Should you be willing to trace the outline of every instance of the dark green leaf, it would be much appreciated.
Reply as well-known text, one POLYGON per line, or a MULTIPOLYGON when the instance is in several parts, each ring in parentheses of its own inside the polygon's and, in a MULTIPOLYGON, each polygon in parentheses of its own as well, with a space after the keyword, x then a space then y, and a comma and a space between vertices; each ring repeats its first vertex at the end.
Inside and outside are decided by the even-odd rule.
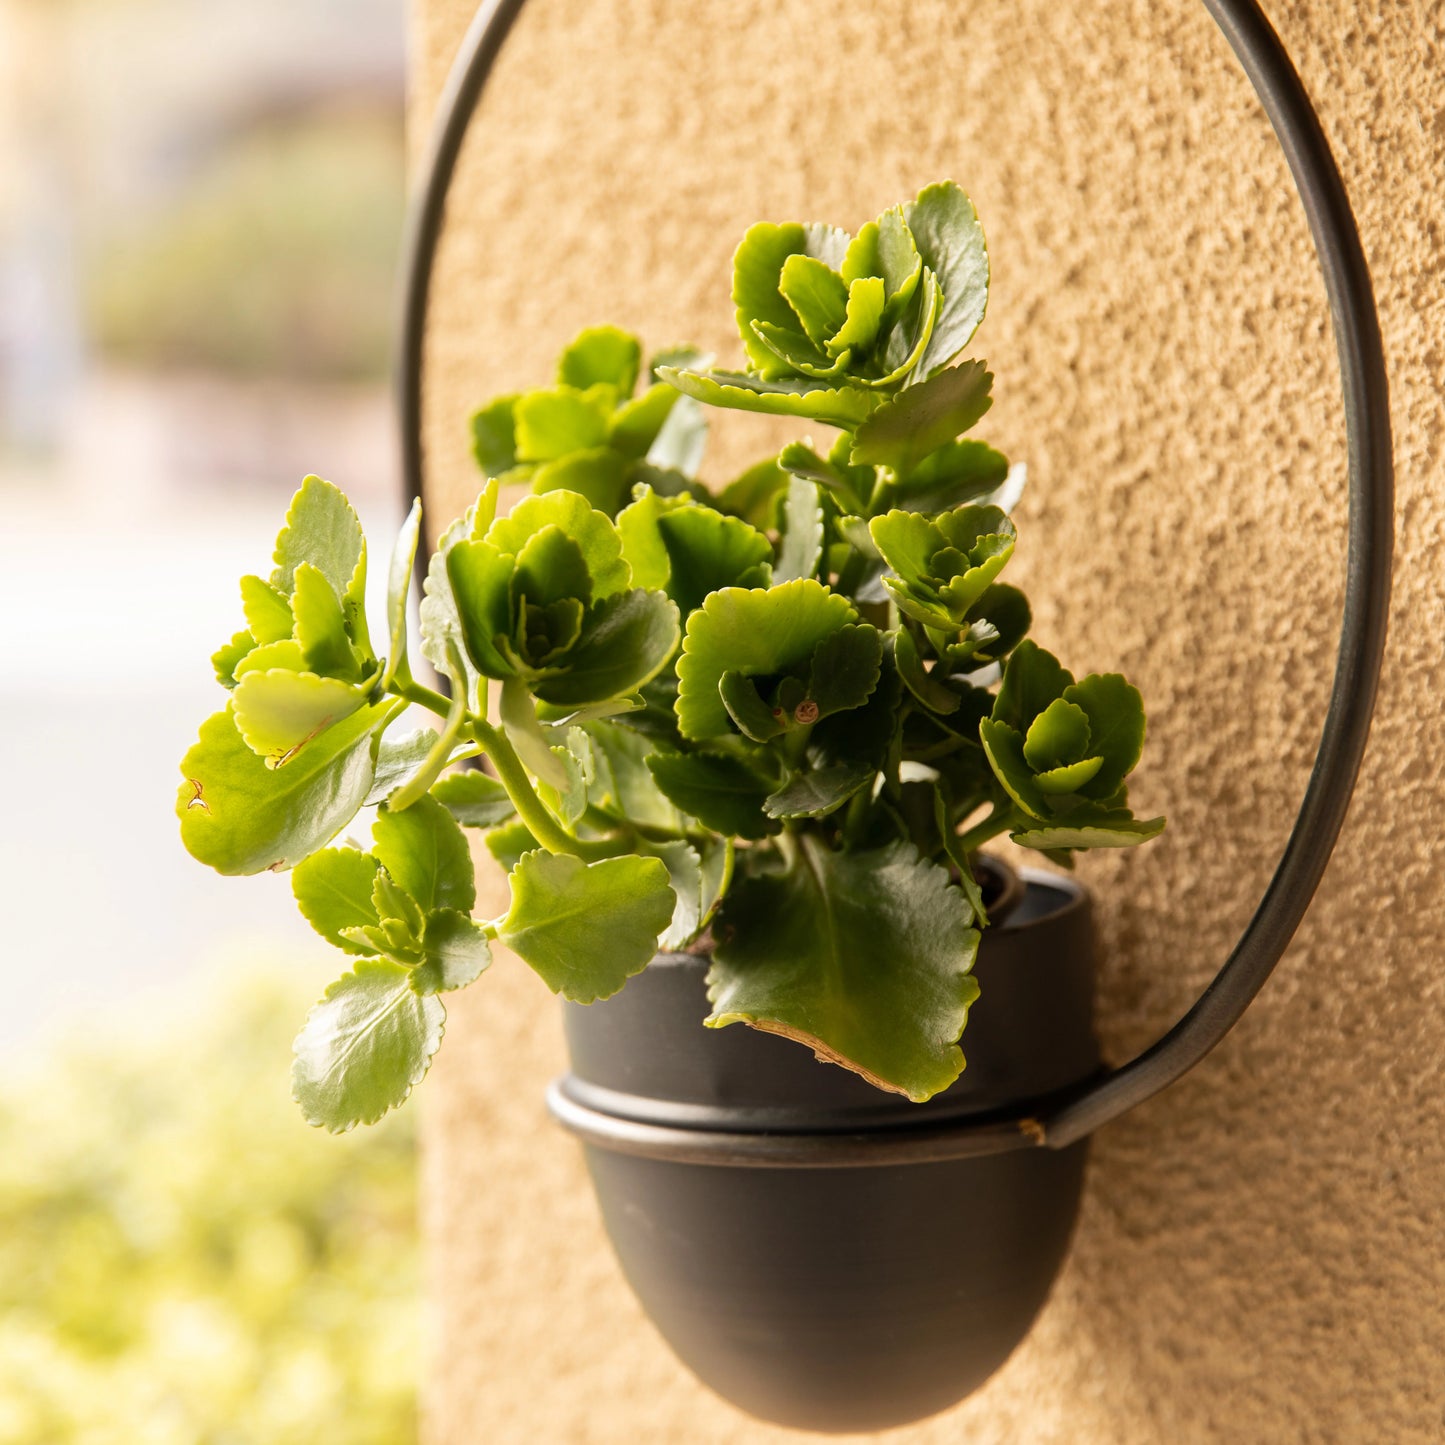
POLYGON ((762 806, 773 786, 733 754, 654 752, 647 760, 647 765, 661 792, 684 813, 696 818, 703 826, 725 836, 758 840, 778 830, 763 814, 762 806))
POLYGON ((657 674, 674 653, 680 631, 677 606, 663 594, 635 589, 606 599, 585 626, 583 636, 568 655, 566 671, 535 683, 535 696, 555 706, 579 706, 631 694, 657 674))
POLYGON ((788 488, 789 476, 774 460, 769 459, 754 466, 724 488, 714 501, 718 510, 739 517, 761 532, 771 531, 777 526, 779 501, 788 488))
POLYGON ((718 694, 729 717, 744 736, 758 743, 767 742, 789 730, 790 720, 784 707, 764 700, 752 678, 738 671, 725 672, 718 684, 718 694))
POLYGON ((1089 754, 1104 758, 1103 765, 1086 789, 1088 796, 1101 800, 1111 797, 1138 762, 1142 754, 1146 728, 1142 694, 1119 674, 1093 674, 1063 689, 1062 696, 1069 703, 1076 705, 1087 715, 1090 731, 1089 754))
POLYGON ((900 676, 911 694, 925 707, 936 713, 946 716, 956 711, 960 703, 960 695, 946 684, 936 673, 926 672, 915 641, 906 627, 901 627, 895 637, 895 658, 900 676))
POLYGON ((1073 675, 1061 666, 1057 658, 1030 640, 1024 640, 1014 650, 1008 660, 991 715, 994 720, 1006 724, 1021 735, 1025 733, 1035 718, 1055 699, 1064 695, 1066 689, 1074 684, 1073 675))
POLYGON ((409 970, 384 960, 361 959, 354 970, 333 983, 312 1010, 296 1042, 292 1075, 293 1093, 308 1122, 339 1134, 361 1123, 373 1123, 403 1102, 426 1072, 443 1036, 445 1010, 438 999, 419 996, 411 987, 409 970))
POLYGON ((807 696, 817 707, 816 721, 835 713, 856 708, 864 704, 873 691, 879 677, 883 647, 881 633, 869 623, 846 624, 820 642, 811 659, 807 696))
POLYGON ((708 979, 712 1028, 740 1021, 794 1039, 880 1086, 921 1102, 951 1085, 964 1065, 957 1043, 979 988, 970 975, 978 941, 968 906, 943 869, 922 859, 909 844, 896 843, 871 851, 835 853, 803 834, 798 864, 786 873, 747 877, 733 884, 714 929, 719 940, 708 979))
POLYGON ((905 476, 919 463, 975 424, 991 406, 990 390, 993 378, 981 361, 971 361, 938 374, 893 396, 858 424, 851 456, 853 464, 886 464, 905 476))
POLYGON ((656 858, 620 857, 587 864, 575 857, 535 851, 522 856, 511 874, 512 902, 498 937, 534 969, 550 989, 575 1002, 588 1003, 611 996, 621 989, 627 978, 643 970, 656 951, 658 936, 670 925, 676 902, 664 864, 656 858))
POLYGON ((1028 814, 1043 821, 1051 816, 1049 806, 1023 754, 1023 737, 1014 727, 995 719, 984 719, 980 724, 980 735, 986 755, 995 774, 1015 803, 1028 814))
POLYGON ((766 798, 764 810, 769 818, 779 819, 825 816, 845 803, 876 777, 876 770, 865 765, 837 764, 798 773, 789 783, 766 798))

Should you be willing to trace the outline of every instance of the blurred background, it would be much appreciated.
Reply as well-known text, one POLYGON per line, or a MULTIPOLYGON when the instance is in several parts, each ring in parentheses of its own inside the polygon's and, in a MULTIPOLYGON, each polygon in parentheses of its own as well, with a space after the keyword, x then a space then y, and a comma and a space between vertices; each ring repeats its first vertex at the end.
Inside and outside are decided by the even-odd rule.
POLYGON ((204 659, 242 624, 235 578, 265 568, 291 492, 308 470, 335 480, 357 503, 378 561, 401 517, 385 378, 403 195, 404 0, 0 0, 0 733, 8 763, 0 858, 7 1009, 0 1013, 0 1443, 404 1442, 412 1438, 417 1336, 413 1135, 408 1113, 342 1142, 309 1131, 287 1097, 288 1041, 335 966, 295 912, 284 877, 224 881, 181 851, 172 812, 180 758, 204 716, 222 704, 204 659))

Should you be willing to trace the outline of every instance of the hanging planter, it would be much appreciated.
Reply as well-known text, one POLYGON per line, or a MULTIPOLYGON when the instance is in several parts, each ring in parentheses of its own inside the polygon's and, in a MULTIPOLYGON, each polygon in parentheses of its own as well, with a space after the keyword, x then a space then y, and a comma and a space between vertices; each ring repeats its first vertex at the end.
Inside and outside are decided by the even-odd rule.
POLYGON ((984 315, 989 264, 977 215, 957 185, 940 182, 851 236, 828 226, 754 226, 737 248, 733 289, 746 369, 720 373, 690 349, 644 359, 636 337, 594 326, 567 346, 554 385, 495 399, 471 423, 486 486, 423 565, 422 652, 448 683, 445 696, 413 676, 405 606, 420 539, 420 363, 431 266, 461 135, 522 0, 503 0, 479 13, 450 84, 408 238, 400 403, 412 511, 392 557, 386 625, 373 642, 364 607, 367 547, 342 493, 310 477, 293 500, 269 576, 242 580, 246 626, 212 660, 230 698, 185 757, 177 810, 189 850, 224 874, 290 868, 301 912, 353 963, 314 1009, 297 1041, 293 1085, 309 1121, 343 1131, 403 1102, 440 1046, 447 993, 479 979, 500 939, 566 999, 571 1072, 550 1090, 553 1113, 582 1138, 609 1233, 632 1287, 679 1356, 720 1393, 760 1417, 818 1431, 884 1428, 942 1410, 988 1379, 1029 1329, 1065 1256, 1079 1206, 1089 1134, 1177 1078, 1224 1036, 1265 980, 1303 915, 1341 826, 1374 706, 1389 588, 1391 473, 1383 365, 1368 276, 1334 163, 1287 59, 1251 2, 1211 3, 1277 124, 1310 213, 1337 321, 1351 450, 1351 546, 1341 653, 1317 764, 1295 829, 1257 915, 1202 999, 1160 1042, 1120 1069, 1102 1067, 1093 1033, 1093 958, 1087 894, 1069 879, 1028 872, 1022 886, 978 848, 1003 834, 1065 866, 1079 850, 1146 844, 1165 824, 1132 814, 1126 784, 1144 749, 1143 699, 1117 673, 1076 677, 1031 637, 1028 601, 999 576, 1014 551, 1017 474, 970 430, 988 409, 992 379, 982 362, 957 360, 984 315), (801 439, 718 492, 697 481, 707 406, 794 416, 839 430, 826 456, 801 439), (510 879, 507 913, 480 921, 465 828, 478 828, 510 879), (365 805, 378 807, 370 847, 333 841, 365 805), (409 706, 435 711, 441 730, 400 731, 409 706), (500 515, 502 485, 525 484, 532 494, 500 515))

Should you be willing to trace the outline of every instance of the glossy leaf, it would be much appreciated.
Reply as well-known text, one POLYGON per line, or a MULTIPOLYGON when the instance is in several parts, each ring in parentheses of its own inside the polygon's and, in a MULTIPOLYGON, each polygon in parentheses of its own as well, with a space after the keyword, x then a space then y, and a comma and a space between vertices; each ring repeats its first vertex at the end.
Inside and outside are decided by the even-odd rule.
POLYGON ((876 770, 866 765, 837 764, 800 772, 764 801, 764 810, 768 817, 775 819, 814 818, 826 816, 851 799, 876 777, 876 770))
POLYGON ((224 874, 252 874, 268 869, 290 867, 331 840, 355 816, 369 790, 373 776, 376 734, 395 713, 392 707, 380 706, 361 710, 328 730, 283 768, 271 769, 241 739, 229 708, 208 718, 181 764, 183 776, 176 803, 184 845, 193 856, 224 874))
POLYGON ((716 931, 719 940, 708 976, 712 1028, 740 1022, 795 1039, 879 1086, 922 1102, 952 1084, 965 1062, 957 1043, 979 988, 970 975, 978 940, 968 905, 943 869, 922 859, 909 844, 893 843, 881 849, 835 853, 805 834, 800 840, 801 859, 787 872, 747 877, 735 883, 722 907, 716 931))
POLYGON ((459 824, 469 827, 492 828, 509 820, 515 813, 514 805, 502 784, 495 778, 475 769, 467 769, 442 779, 432 786, 431 796, 446 807, 459 824))
POLYGON ((522 856, 511 874, 512 904, 498 931, 501 941, 525 960, 552 990, 575 1002, 587 1003, 616 994, 630 976, 644 969, 656 950, 658 937, 669 927, 676 903, 665 866, 658 858, 619 857, 588 864, 575 857, 535 851, 522 856))
POLYGON ((487 932, 463 911, 445 908, 432 911, 426 918, 423 935, 424 958, 411 973, 410 986, 418 995, 431 995, 464 987, 474 981, 491 964, 492 958, 487 932))
POLYGON ((989 258, 984 234, 972 202, 956 183, 948 181, 926 187, 903 212, 922 261, 936 275, 943 298, 939 316, 927 349, 919 364, 925 377, 947 364, 973 337, 986 312, 990 277, 989 258))
POLYGON ((816 484, 796 475, 790 478, 783 510, 783 531, 776 567, 776 581, 780 583, 815 576, 821 559, 823 539, 823 518, 816 484))
POLYGON ((373 830, 373 853, 394 881, 415 900, 424 913, 447 908, 469 913, 475 902, 475 876, 467 843, 458 823, 444 805, 432 796, 424 796, 403 811, 393 812, 384 808, 378 813, 373 830))
POLYGON ((637 589, 607 598, 568 657, 567 671, 535 683, 536 696, 552 705, 574 707, 632 694, 658 673, 675 651, 680 631, 677 606, 663 594, 637 589))
POLYGON ((301 861, 292 872, 292 888, 300 911, 314 930, 330 943, 348 953, 364 955, 374 954, 374 949, 345 935, 343 931, 378 925, 379 919, 372 902, 373 891, 380 864, 369 854, 350 847, 322 850, 301 861))
POLYGON ((549 526, 554 526, 581 549, 593 586, 593 599, 601 599, 627 588, 630 583, 630 570, 622 558, 621 541, 610 519, 578 495, 562 491, 553 491, 543 495, 524 498, 508 516, 498 519, 487 532, 486 541, 499 551, 518 556, 534 534, 549 526))
POLYGON ((339 1134, 361 1123, 373 1123, 404 1100, 426 1072, 443 1036, 445 1010, 438 999, 418 995, 411 986, 409 970, 386 960, 361 959, 354 970, 332 984, 310 1014, 296 1041, 292 1075, 293 1093, 308 1122, 339 1134))
POLYGON ((285 594, 268 582, 256 576, 243 576, 240 582, 241 597, 248 633, 256 644, 264 644, 288 639, 293 635, 294 621, 290 602, 285 594))
POLYGON ((291 605, 294 612, 295 640, 301 648, 306 670, 322 676, 354 683, 360 679, 361 669, 349 637, 347 621, 339 597, 321 571, 306 562, 296 567, 291 605))
POLYGON ((366 707, 366 690, 352 684, 306 672, 294 672, 283 668, 245 672, 232 695, 235 726, 250 749, 266 760, 267 767, 276 768, 291 765, 306 748, 319 740, 331 727, 366 707))
POLYGON ((682 812, 696 818, 702 825, 722 835, 757 840, 777 831, 777 827, 761 811, 773 786, 733 753, 654 753, 647 758, 647 766, 660 789, 682 812))
POLYGON ((906 476, 917 464, 973 426, 991 406, 992 375, 981 361, 971 361, 940 373, 891 397, 858 424, 851 456, 853 463, 885 465, 906 476))
POLYGON ((277 539, 274 558, 276 566, 271 579, 272 586, 289 597, 293 590, 296 567, 305 562, 317 568, 331 585, 337 596, 358 609, 364 604, 365 572, 365 543, 360 523, 346 496, 333 485, 313 475, 306 478, 292 500, 283 529, 277 539))
POLYGON ((818 644, 841 627, 858 620, 848 601, 812 579, 800 579, 765 590, 729 588, 713 593, 689 618, 681 656, 677 664, 679 683, 677 714, 683 736, 698 740, 730 732, 728 713, 717 690, 725 672, 769 676, 806 668, 818 644))
POLYGON ((407 630, 407 608, 420 533, 421 519, 421 501, 416 497, 397 537, 388 572, 387 612, 389 625, 389 646, 387 666, 382 681, 382 687, 388 685, 406 656, 407 630))
POLYGON ((768 414, 799 417, 850 428, 858 425, 885 400, 882 395, 863 387, 833 387, 810 378, 785 377, 774 381, 743 373, 720 371, 697 373, 662 367, 661 377, 684 393, 710 405, 768 414))

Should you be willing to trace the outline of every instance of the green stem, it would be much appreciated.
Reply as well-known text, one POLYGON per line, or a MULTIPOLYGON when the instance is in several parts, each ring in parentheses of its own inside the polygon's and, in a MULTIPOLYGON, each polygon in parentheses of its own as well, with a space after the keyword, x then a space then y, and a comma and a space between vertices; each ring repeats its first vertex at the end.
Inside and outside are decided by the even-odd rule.
POLYGON ((477 719, 471 723, 471 734, 492 764, 520 819, 541 846, 553 854, 570 854, 589 861, 616 855, 615 844, 605 841, 590 842, 576 839, 559 825, 539 798, 525 769, 513 746, 504 733, 485 720, 477 719))
POLYGON ((958 848, 964 852, 972 852, 986 842, 1008 830, 1013 813, 1012 804, 1006 805, 996 802, 988 815, 958 838, 958 848))
POLYGON ((409 678, 402 680, 399 676, 394 678, 391 687, 392 692, 410 702, 424 707, 444 718, 449 714, 450 703, 442 694, 409 678))

